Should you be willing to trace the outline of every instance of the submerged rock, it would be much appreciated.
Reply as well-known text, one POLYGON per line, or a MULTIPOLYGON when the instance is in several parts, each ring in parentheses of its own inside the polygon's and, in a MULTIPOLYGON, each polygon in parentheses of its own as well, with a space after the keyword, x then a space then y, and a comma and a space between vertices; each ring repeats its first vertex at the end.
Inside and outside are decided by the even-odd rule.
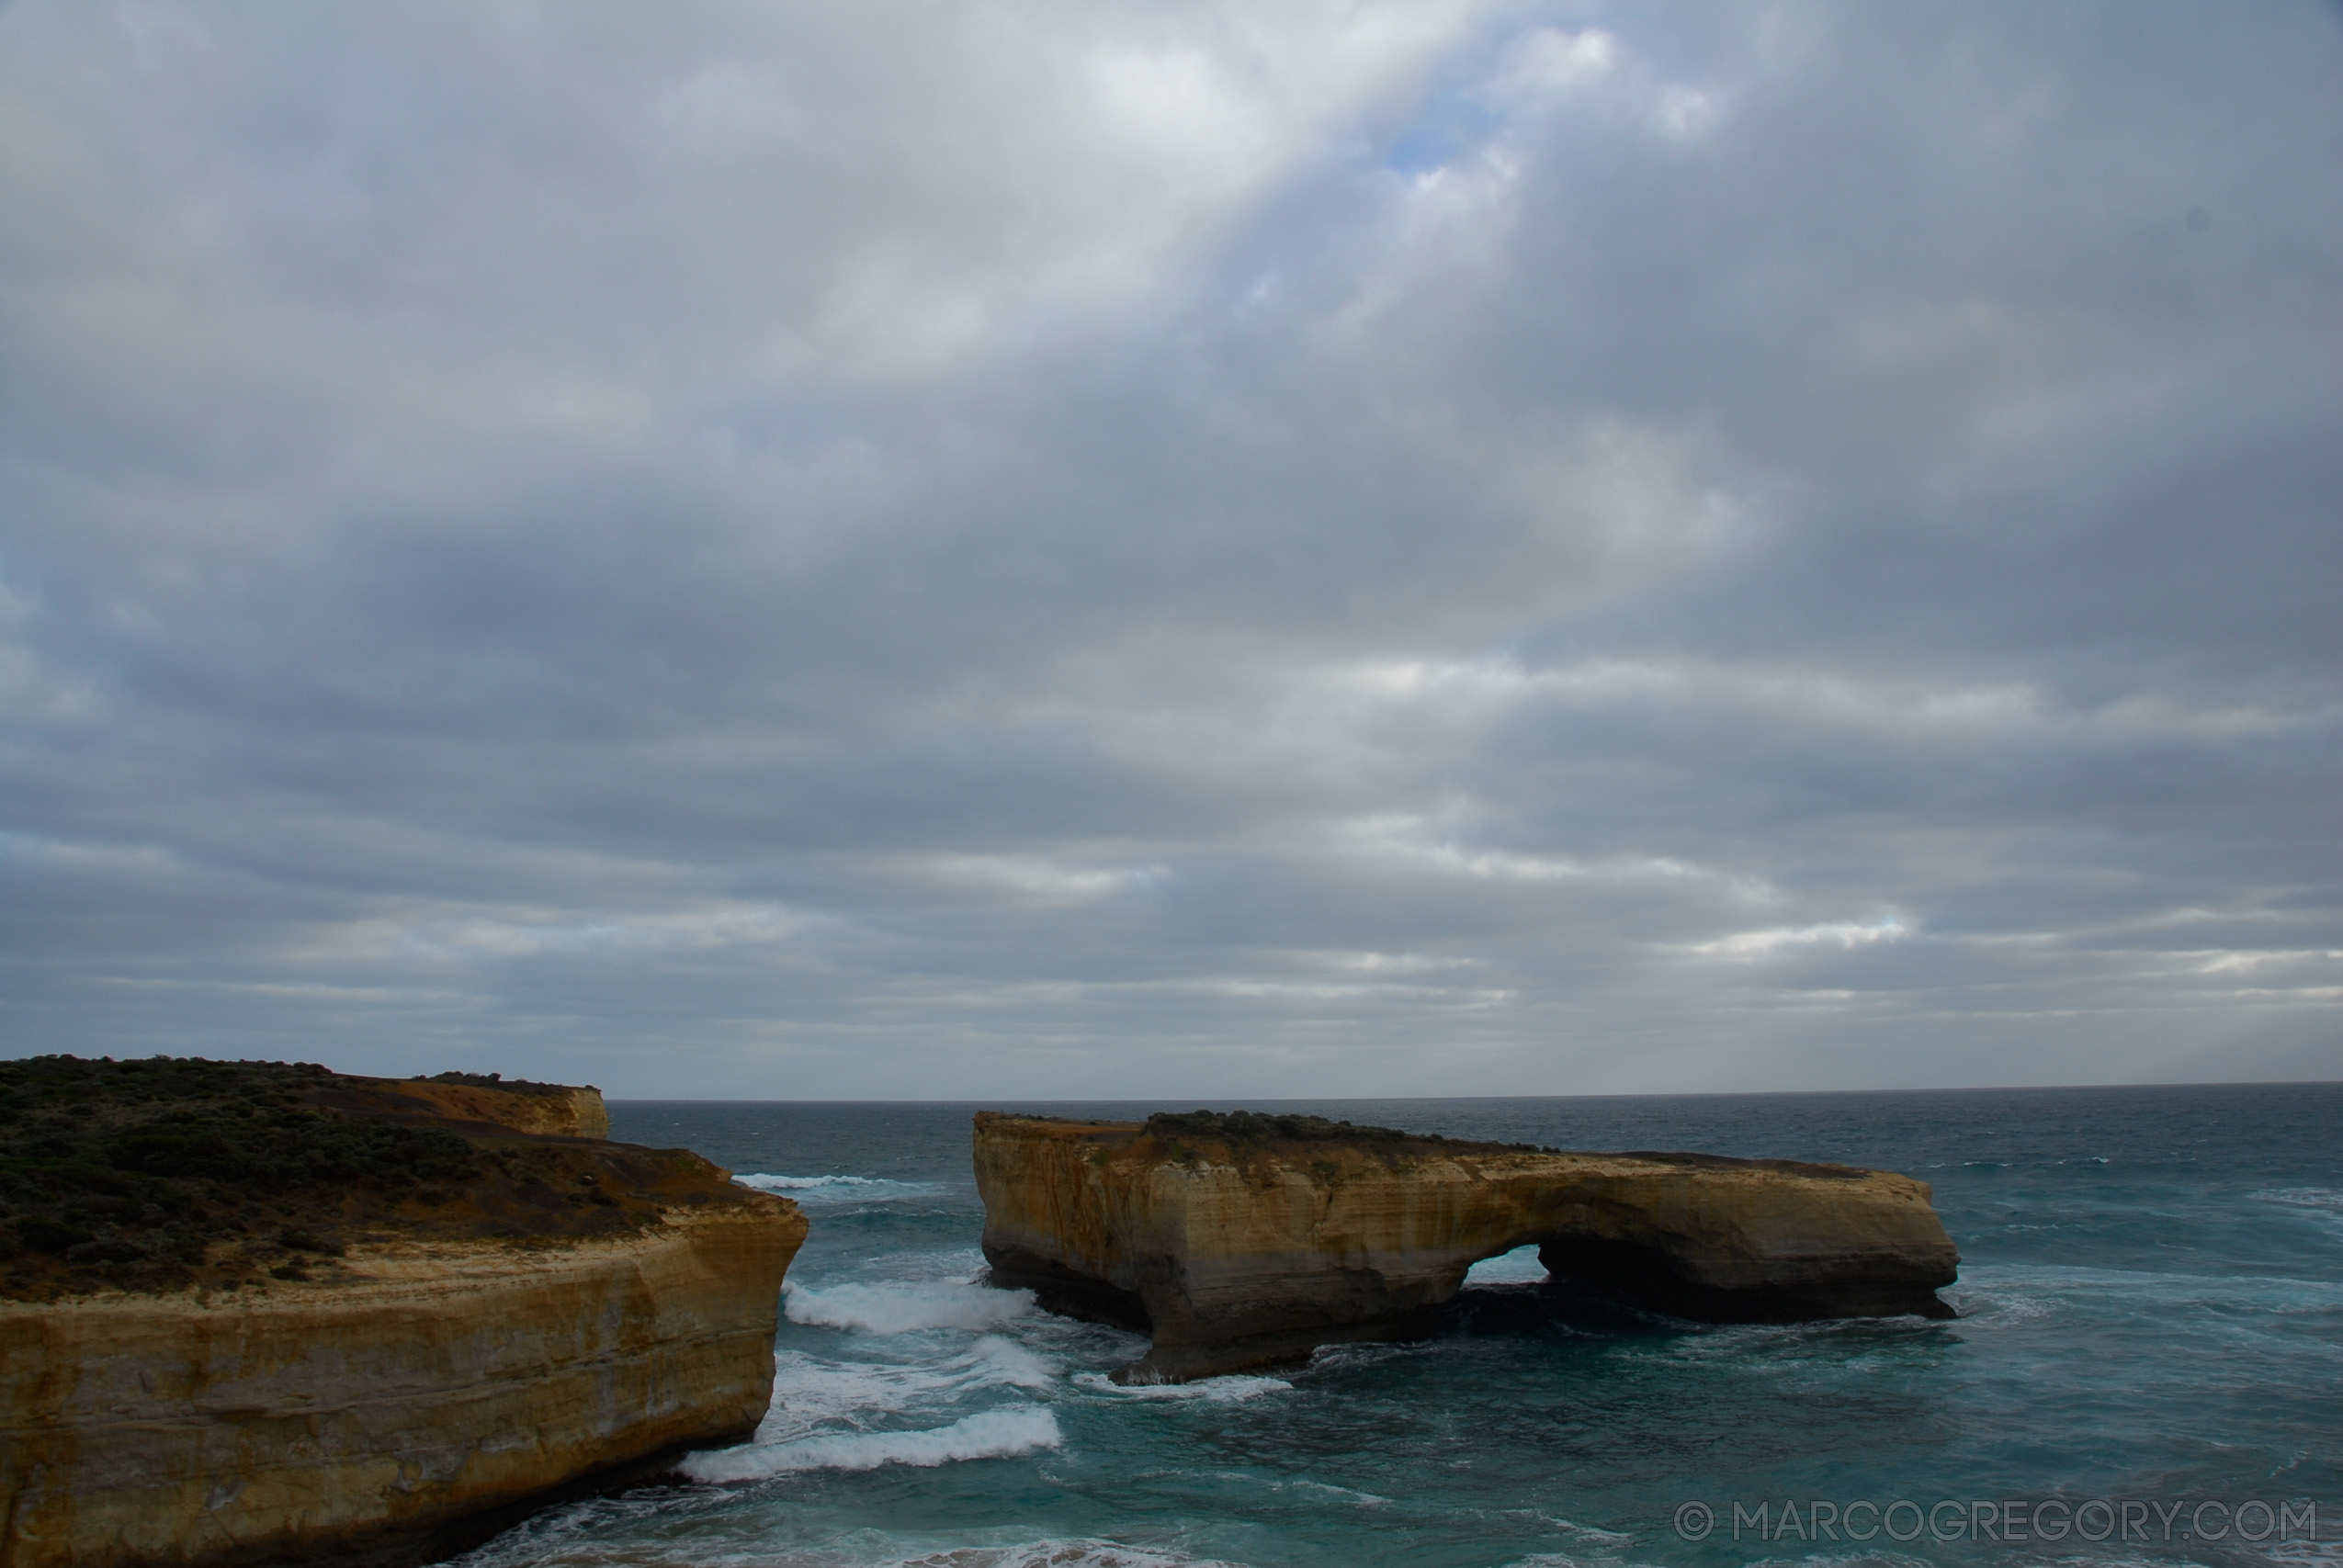
POLYGON ((1891 1314, 1953 1315, 1934 1292, 1954 1281, 1958 1257, 1922 1183, 1902 1175, 1839 1166, 1667 1153, 1588 1154, 1448 1140, 1300 1118, 1199 1113, 1122 1124, 978 1113, 974 1168, 987 1215, 983 1245, 996 1284, 1033 1289, 1047 1309, 1150 1333, 1153 1348, 1117 1380, 1179 1382, 1298 1358, 1325 1344, 1425 1337, 1474 1262, 1535 1243, 1552 1274, 1668 1314, 1703 1320, 1771 1322, 1891 1314))
POLYGON ((603 1142, 607 1118, 595 1090, 472 1079, 368 1080, 274 1064, 74 1064, 71 1072, 51 1062, 11 1065, 6 1116, 30 1145, 75 1134, 83 1143, 7 1190, 8 1287, 0 1303, 0 1568, 198 1568, 323 1556, 384 1562, 428 1561, 572 1489, 658 1472, 683 1450, 747 1437, 770 1402, 780 1283, 808 1226, 793 1202, 742 1188, 697 1155, 603 1142), (339 1174, 308 1180, 301 1160, 339 1174), (68 1229, 96 1238, 58 1247, 68 1229))

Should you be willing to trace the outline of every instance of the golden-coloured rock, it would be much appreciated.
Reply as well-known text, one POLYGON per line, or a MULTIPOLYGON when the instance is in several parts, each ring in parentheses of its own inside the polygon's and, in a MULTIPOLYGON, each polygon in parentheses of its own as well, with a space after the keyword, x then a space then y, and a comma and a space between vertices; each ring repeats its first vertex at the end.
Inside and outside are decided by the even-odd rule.
POLYGON ((1835 1166, 1690 1155, 1560 1153, 1255 1116, 1155 1118, 1148 1124, 1077 1122, 984 1112, 976 1117, 974 1166, 987 1216, 983 1243, 996 1284, 1034 1289, 1048 1308, 1150 1332, 1154 1346, 1124 1379, 1176 1381, 1296 1358, 1328 1343, 1423 1337, 1475 1261, 1536 1243, 1548 1269, 1679 1315, 1721 1321, 1779 1321, 1908 1314, 1952 1315, 1933 1292, 1954 1281, 1958 1254, 1931 1207, 1929 1187, 1902 1175, 1835 1166), (1281 1136, 1279 1120, 1305 1135, 1281 1136))
POLYGON ((608 1125, 597 1092, 545 1086, 344 1078, 314 1069, 266 1104, 254 1137, 275 1118, 377 1119, 460 1132, 474 1152, 474 1176, 286 1191, 277 1204, 221 1178, 153 1176, 148 1124, 103 1101, 78 1124, 121 1122, 116 1179, 208 1210, 209 1241, 176 1261, 121 1226, 49 1256, 20 1247, 0 1310, 0 1568, 195 1568, 316 1556, 421 1561, 475 1537, 562 1488, 656 1468, 683 1449, 745 1438, 770 1402, 780 1283, 808 1228, 795 1203, 731 1184, 725 1171, 685 1151, 644 1149, 579 1134, 608 1125))

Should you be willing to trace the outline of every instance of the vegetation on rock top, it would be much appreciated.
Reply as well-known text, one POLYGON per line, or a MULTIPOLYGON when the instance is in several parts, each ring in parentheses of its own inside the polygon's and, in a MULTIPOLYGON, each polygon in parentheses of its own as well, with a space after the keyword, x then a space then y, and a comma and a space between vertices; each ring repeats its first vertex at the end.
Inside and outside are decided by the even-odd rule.
POLYGON ((498 1073, 478 1074, 451 1070, 430 1076, 419 1081, 497 1089, 538 1097, 567 1096, 575 1091, 576 1086, 546 1083, 516 1078, 504 1078, 498 1073))
POLYGON ((1375 1145, 1433 1145, 1455 1152, 1555 1152, 1535 1145, 1454 1139, 1436 1134, 1417 1134, 1391 1128, 1360 1124, 1312 1115, 1261 1112, 1244 1110, 1224 1111, 1200 1110, 1185 1112, 1159 1112, 1149 1116, 1144 1125, 1149 1134, 1170 1144, 1183 1138, 1210 1138, 1239 1146, 1281 1142, 1296 1143, 1332 1142, 1375 1145))
MULTIPOLYGON (((551 1139, 359 1112, 328 1102, 351 1083, 319 1065, 162 1058, 129 1061, 50 1056, 0 1063, 0 1298, 49 1299, 108 1287, 147 1292, 195 1284, 229 1288, 334 1273, 349 1239, 413 1236, 528 1240, 626 1231, 655 1221, 667 1192, 721 1184, 698 1156, 551 1139)), ((526 1092, 560 1089, 443 1074, 442 1078, 526 1092)))

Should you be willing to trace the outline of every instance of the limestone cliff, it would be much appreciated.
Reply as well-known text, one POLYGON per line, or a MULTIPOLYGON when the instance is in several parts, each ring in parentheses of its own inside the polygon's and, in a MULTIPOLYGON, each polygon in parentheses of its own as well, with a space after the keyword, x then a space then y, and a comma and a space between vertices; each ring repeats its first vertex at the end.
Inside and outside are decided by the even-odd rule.
POLYGON ((1927 1185, 1899 1175, 1843 1167, 1686 1155, 1561 1153, 1401 1135, 1233 1138, 1152 1124, 1092 1123, 979 1113, 975 1132, 975 1173, 987 1213, 983 1247, 998 1284, 1033 1288, 1050 1309, 1149 1331, 1155 1344, 1126 1378, 1178 1381, 1300 1356, 1330 1342, 1422 1337, 1475 1262, 1535 1242, 1548 1268, 1676 1314, 1727 1322, 1908 1314, 1952 1315, 1933 1291, 1954 1280, 1958 1256, 1932 1209, 1927 1185))
MULTIPOLYGON (((18 1299, 0 1301, 0 1568, 210 1568, 323 1555, 419 1562, 474 1538, 556 1491, 750 1433, 770 1401, 780 1282, 808 1227, 794 1203, 732 1185, 723 1170, 685 1151, 644 1149, 521 1125, 594 1126, 599 1095, 311 1076, 283 1116, 383 1117, 463 1133, 477 1167, 470 1176, 426 1171, 433 1187, 332 1188, 234 1211, 223 1179, 152 1177, 128 1162, 112 1178, 218 1206, 199 1257, 108 1265, 89 1247, 132 1247, 140 1233, 121 1229, 46 1258, 24 1251, 9 1277, 18 1299), (231 1233, 234 1213, 260 1212, 231 1233)), ((126 1162, 153 1147, 135 1123, 113 1144, 126 1162)))

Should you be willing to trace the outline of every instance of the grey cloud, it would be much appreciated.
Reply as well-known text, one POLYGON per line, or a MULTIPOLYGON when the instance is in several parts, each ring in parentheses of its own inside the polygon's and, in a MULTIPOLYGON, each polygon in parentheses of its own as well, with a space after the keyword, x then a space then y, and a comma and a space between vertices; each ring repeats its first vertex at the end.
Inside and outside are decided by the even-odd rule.
POLYGON ((1056 7, 955 14, 857 6, 248 8, 16 5, 0 33, 0 972, 16 1049, 294 1054, 364 1070, 471 1064, 658 1094, 1535 1092, 2331 1075, 2343 1066, 2335 536, 2343 30, 2325 7, 1891 11, 1855 6, 1056 7))

